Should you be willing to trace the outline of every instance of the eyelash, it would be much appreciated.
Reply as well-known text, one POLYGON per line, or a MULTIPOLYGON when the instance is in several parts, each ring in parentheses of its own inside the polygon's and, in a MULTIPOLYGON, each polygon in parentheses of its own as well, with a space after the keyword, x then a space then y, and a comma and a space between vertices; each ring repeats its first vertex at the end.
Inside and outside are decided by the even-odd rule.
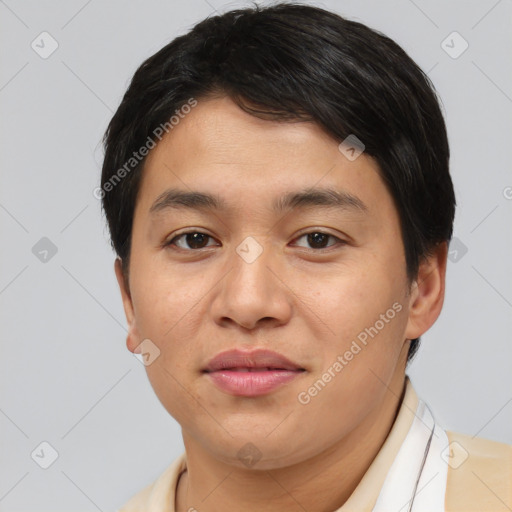
MULTIPOLYGON (((215 239, 212 236, 200 231, 191 230, 179 234, 175 236, 169 241, 164 243, 164 247, 170 247, 175 250, 179 250, 189 252, 197 252, 208 248, 213 246, 208 246, 202 247, 198 249, 193 249, 189 248, 185 249, 176 245, 175 241, 190 234, 199 234, 204 235, 211 239, 215 239)), ((320 252, 324 251, 329 250, 338 245, 344 245, 347 243, 345 241, 329 233, 323 231, 317 230, 313 230, 308 232, 303 233, 294 239, 294 241, 311 234, 320 234, 336 240, 336 243, 328 246, 317 249, 318 248, 307 248, 314 252, 320 252)))

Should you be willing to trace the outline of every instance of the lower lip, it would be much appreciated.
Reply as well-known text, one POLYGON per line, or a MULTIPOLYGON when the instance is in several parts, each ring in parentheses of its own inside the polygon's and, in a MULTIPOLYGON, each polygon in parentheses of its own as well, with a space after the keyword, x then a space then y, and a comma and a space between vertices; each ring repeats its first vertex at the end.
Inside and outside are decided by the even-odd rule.
POLYGON ((224 370, 220 371, 209 372, 208 374, 218 388, 223 391, 236 396, 240 396, 253 397, 268 394, 283 385, 288 383, 303 373, 302 371, 277 370, 267 370, 246 372, 224 370))

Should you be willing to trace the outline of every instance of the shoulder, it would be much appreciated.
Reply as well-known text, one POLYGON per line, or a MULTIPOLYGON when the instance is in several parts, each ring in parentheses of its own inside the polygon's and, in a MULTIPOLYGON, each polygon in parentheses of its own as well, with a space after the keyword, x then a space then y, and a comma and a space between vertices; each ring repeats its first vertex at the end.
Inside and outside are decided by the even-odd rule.
POLYGON ((446 510, 450 512, 490 511, 495 512, 512 510, 512 445, 505 444, 452 432, 447 432, 449 443, 449 448, 446 455, 448 460, 448 470, 446 500, 446 510))
POLYGON ((179 458, 174 461, 160 476, 157 480, 140 491, 135 495, 122 507, 116 512, 148 512, 149 510, 156 512, 165 512, 169 511, 169 504, 172 504, 172 511, 174 511, 174 506, 176 486, 180 475, 186 467, 186 459, 184 453, 179 458))

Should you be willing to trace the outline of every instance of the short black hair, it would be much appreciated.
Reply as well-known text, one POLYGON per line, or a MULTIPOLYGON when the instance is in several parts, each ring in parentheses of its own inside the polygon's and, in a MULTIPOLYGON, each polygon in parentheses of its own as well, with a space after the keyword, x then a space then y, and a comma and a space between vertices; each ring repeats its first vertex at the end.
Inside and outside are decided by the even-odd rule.
MULTIPOLYGON (((137 151, 155 140, 155 129, 160 126, 170 127, 169 119, 193 99, 228 96, 249 114, 266 119, 288 121, 305 120, 315 122, 340 143, 351 134, 364 143, 366 153, 375 159, 399 213, 409 280, 416 278, 420 262, 439 244, 451 240, 455 208, 455 197, 449 170, 449 149, 445 125, 434 87, 428 77, 394 41, 369 27, 315 6, 292 3, 279 3, 263 7, 257 5, 210 17, 195 25, 190 32, 176 38, 144 62, 135 73, 119 107, 109 124, 104 139, 105 153, 99 194, 110 231, 112 246, 122 261, 124 274, 128 276, 133 214, 145 159, 137 151)), ((411 341, 409 359, 414 355, 419 343, 418 339, 411 341)))

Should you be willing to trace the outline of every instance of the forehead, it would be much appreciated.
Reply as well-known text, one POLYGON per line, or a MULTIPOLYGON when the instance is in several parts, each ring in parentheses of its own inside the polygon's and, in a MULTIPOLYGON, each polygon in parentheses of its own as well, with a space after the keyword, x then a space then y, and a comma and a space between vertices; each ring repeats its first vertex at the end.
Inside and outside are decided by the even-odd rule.
POLYGON ((339 151, 337 142, 316 124, 311 122, 270 121, 253 116, 245 112, 229 99, 225 98, 202 100, 172 128, 146 159, 137 208, 149 211, 154 201, 167 188, 200 191, 226 198, 241 207, 253 203, 272 205, 281 196, 295 190, 324 187, 358 197, 372 210, 393 208, 391 198, 380 176, 378 166, 374 159, 364 154, 352 161, 339 151))

